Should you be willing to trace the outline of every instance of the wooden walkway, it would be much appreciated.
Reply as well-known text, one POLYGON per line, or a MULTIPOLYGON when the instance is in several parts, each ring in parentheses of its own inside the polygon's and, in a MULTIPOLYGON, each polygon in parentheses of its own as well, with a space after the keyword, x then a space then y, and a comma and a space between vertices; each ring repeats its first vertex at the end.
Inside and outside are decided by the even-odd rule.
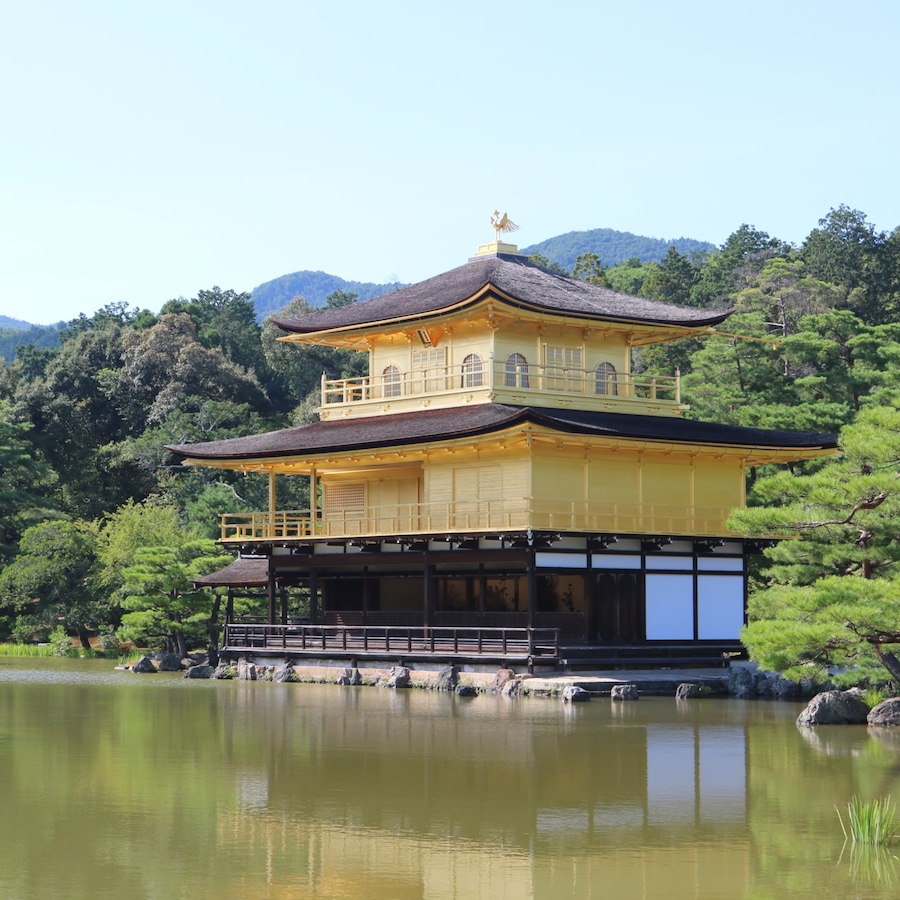
POLYGON ((554 665, 559 658, 559 629, 518 627, 498 628, 321 625, 273 625, 232 623, 227 625, 220 654, 230 658, 242 655, 312 658, 427 661, 471 659, 480 662, 529 662, 538 657, 543 665, 554 665))

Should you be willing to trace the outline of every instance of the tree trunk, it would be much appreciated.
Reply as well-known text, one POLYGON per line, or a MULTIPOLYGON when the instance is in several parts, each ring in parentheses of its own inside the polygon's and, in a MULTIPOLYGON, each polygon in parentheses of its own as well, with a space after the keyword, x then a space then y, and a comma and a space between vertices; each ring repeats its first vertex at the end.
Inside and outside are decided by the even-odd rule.
POLYGON ((877 657, 890 674, 892 678, 896 683, 900 684, 900 660, 891 652, 882 650, 880 644, 873 644, 872 646, 877 657))
POLYGON ((88 650, 92 649, 87 631, 81 628, 77 628, 77 633, 79 640, 83 649, 88 650))

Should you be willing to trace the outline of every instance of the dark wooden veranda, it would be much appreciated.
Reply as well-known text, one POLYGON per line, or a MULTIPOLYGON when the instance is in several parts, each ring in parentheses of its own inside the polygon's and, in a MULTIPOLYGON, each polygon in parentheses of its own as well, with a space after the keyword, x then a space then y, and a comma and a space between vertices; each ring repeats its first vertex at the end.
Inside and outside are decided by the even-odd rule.
POLYGON ((227 658, 243 655, 272 656, 317 659, 323 658, 402 662, 420 662, 453 659, 460 662, 532 664, 537 659, 543 665, 557 665, 559 658, 559 629, 521 627, 497 628, 319 625, 282 625, 231 623, 226 626, 221 654, 227 658))

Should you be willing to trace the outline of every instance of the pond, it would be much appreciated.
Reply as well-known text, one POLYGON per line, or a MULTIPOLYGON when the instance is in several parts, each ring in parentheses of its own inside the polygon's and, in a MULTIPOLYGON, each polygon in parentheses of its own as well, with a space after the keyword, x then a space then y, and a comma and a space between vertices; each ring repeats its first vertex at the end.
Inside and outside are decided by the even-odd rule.
POLYGON ((711 699, 679 703, 668 697, 614 705, 607 698, 570 706, 557 700, 454 696, 430 692, 292 684, 192 681, 174 675, 117 673, 109 661, 1 660, 0 672, 0 898, 367 898, 711 898, 881 898, 900 893, 900 868, 889 854, 859 854, 844 846, 837 813, 853 795, 900 798, 900 736, 859 727, 823 727, 804 734, 793 725, 802 704, 711 699))

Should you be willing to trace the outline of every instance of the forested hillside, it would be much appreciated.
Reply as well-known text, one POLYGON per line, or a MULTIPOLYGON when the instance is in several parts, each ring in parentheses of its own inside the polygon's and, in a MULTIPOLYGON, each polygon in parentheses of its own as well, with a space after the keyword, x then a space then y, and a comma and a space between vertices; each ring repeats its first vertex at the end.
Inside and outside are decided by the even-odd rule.
MULTIPOLYGON (((213 287, 189 300, 169 301, 157 315, 118 304, 67 324, 59 348, 21 347, 14 361, 0 367, 0 638, 44 639, 59 622, 84 641, 96 634, 158 646, 205 641, 211 613, 207 601, 183 589, 188 576, 222 564, 214 545, 219 513, 266 509, 266 479, 222 471, 183 469, 163 445, 238 436, 312 420, 320 376, 346 377, 365 373, 365 356, 318 347, 299 348, 276 341, 281 330, 258 319, 252 295, 213 287), (183 579, 168 592, 149 588, 152 571, 183 579), (155 599, 164 593, 178 609, 178 635, 173 630, 172 608, 155 599)), ((862 482, 840 481, 838 463, 818 463, 774 476, 754 472, 751 502, 761 509, 792 509, 791 527, 802 528, 795 505, 797 479, 823 472, 834 479, 834 509, 821 511, 821 520, 844 523, 816 530, 816 555, 794 565, 772 559, 757 576, 760 586, 815 584, 820 577, 849 574, 883 581, 900 598, 900 552, 893 523, 900 520, 896 410, 900 407, 900 229, 880 232, 861 212, 842 206, 826 214, 799 247, 743 224, 712 253, 684 253, 671 245, 656 262, 630 257, 613 265, 592 250, 573 259, 573 275, 635 295, 697 307, 726 305, 735 311, 726 326, 729 334, 635 350, 635 370, 668 375, 680 368, 690 417, 744 425, 810 431, 868 428, 858 453, 862 482), (823 551, 822 542, 839 533, 853 552, 823 551)), ((278 507, 300 509, 307 503, 304 486, 280 479, 278 507)), ((339 306, 356 300, 343 282, 324 302, 339 306)), ((865 633, 900 637, 899 612, 884 628, 865 633)), ((307 300, 289 298, 288 314, 310 308, 307 300)), ((537 263, 562 268, 557 261, 536 256, 537 263)), ((771 609, 786 608, 781 594, 771 609)))
POLYGON ((60 334, 65 327, 64 323, 49 326, 33 325, 0 317, 0 319, 16 322, 15 326, 0 326, 0 356, 7 362, 13 362, 18 346, 31 346, 42 349, 59 347, 60 341, 60 334))
POLYGON ((704 255, 714 250, 716 246, 708 242, 686 238, 667 240, 652 238, 606 228, 582 231, 575 231, 554 237, 522 249, 528 255, 537 254, 552 261, 569 271, 573 269, 578 257, 586 253, 595 253, 606 266, 613 266, 634 258, 644 262, 660 262, 671 247, 689 258, 692 254, 704 255))
POLYGON ((268 316, 276 313, 295 297, 303 297, 312 307, 321 307, 326 305, 328 296, 338 292, 353 293, 361 300, 369 299, 402 287, 403 283, 389 283, 383 284, 355 282, 322 272, 306 270, 282 276, 258 286, 252 290, 251 294, 258 320, 262 321, 268 316))

